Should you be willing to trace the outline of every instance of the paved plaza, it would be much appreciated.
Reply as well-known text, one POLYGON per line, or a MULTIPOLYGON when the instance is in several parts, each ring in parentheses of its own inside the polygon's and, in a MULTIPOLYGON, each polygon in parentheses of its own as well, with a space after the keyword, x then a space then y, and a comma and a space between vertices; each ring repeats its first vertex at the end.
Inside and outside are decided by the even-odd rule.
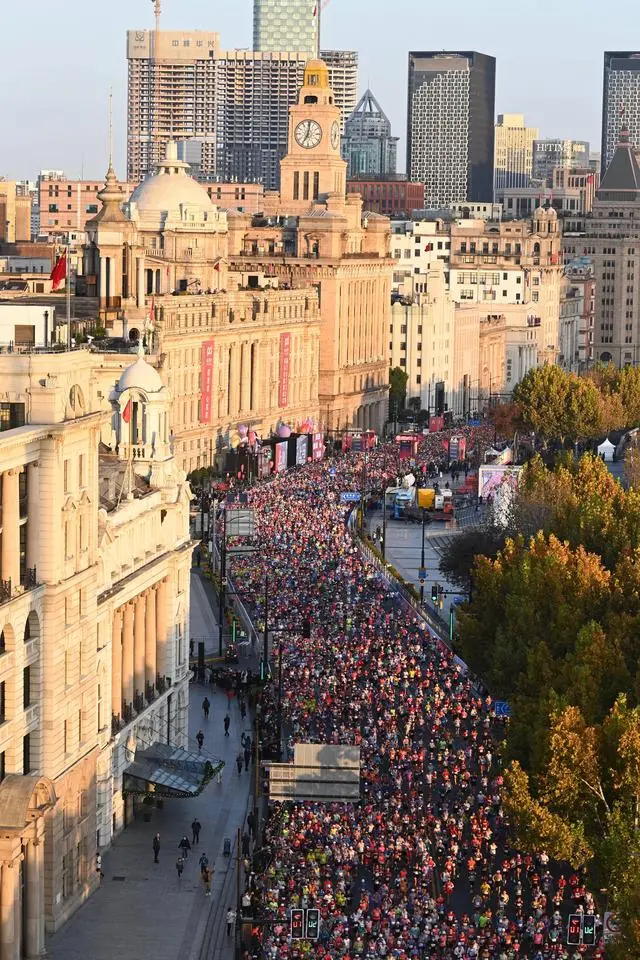
MULTIPOLYGON (((205 736, 203 753, 225 760, 222 785, 212 781, 198 798, 165 801, 163 810, 153 810, 151 822, 145 822, 142 813, 123 831, 102 859, 104 878, 98 891, 46 945, 51 960, 201 960, 233 960, 233 938, 226 936, 226 909, 236 903, 236 874, 235 839, 247 812, 252 772, 237 774, 235 763, 243 730, 251 733, 249 717, 242 723, 237 703, 233 700, 230 710, 230 737, 224 737, 223 719, 227 709, 227 695, 219 689, 192 683, 190 693, 189 748, 197 753, 195 735, 201 728, 205 736), (191 823, 196 816, 202 824, 200 843, 189 855, 182 879, 178 880, 175 866, 180 838, 186 834, 191 841, 191 823), (199 874, 198 859, 204 850, 215 869, 212 897, 206 899, 199 874), (158 866, 153 863, 152 838, 159 831, 161 847, 158 866), (224 838, 229 837, 234 845, 232 858, 222 856, 224 838), (205 722, 201 707, 205 693, 211 702, 210 719, 205 722)), ((192 635, 217 637, 217 623, 211 606, 208 586, 194 570, 191 587, 192 635)))

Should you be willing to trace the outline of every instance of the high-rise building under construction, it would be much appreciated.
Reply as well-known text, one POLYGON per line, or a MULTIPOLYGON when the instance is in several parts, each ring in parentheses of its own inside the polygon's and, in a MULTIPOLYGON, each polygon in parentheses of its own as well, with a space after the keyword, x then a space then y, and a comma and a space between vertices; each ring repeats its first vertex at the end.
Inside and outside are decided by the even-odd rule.
MULTIPOLYGON (((304 51, 273 51, 222 50, 218 32, 128 31, 127 37, 128 83, 127 180, 134 182, 142 180, 164 157, 168 140, 195 141, 200 161, 198 175, 204 179, 260 180, 268 190, 278 188, 279 162, 286 152, 289 106, 296 102, 308 54, 304 51)), ((329 68, 330 80, 343 120, 355 109, 357 99, 357 53, 350 51, 324 51, 322 55, 329 68)))

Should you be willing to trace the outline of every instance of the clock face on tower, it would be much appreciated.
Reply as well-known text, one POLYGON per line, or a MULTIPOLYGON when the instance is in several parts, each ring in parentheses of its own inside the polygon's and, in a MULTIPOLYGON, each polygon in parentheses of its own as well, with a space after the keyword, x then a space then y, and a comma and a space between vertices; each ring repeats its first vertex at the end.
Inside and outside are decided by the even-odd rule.
POLYGON ((299 146, 309 149, 318 146, 322 137, 322 127, 314 120, 308 119, 300 122, 295 129, 295 139, 299 146))
POLYGON ((340 133, 339 124, 334 121, 331 128, 331 145, 333 149, 337 149, 339 145, 340 137, 340 133))

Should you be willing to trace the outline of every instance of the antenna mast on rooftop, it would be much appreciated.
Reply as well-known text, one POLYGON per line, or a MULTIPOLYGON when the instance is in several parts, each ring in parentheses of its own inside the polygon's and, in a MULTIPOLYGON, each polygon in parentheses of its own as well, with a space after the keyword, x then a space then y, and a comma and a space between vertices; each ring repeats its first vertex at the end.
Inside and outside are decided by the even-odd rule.
POLYGON ((154 24, 152 68, 153 72, 153 112, 152 135, 152 154, 150 158, 150 168, 149 173, 153 171, 160 161, 160 136, 159 121, 160 99, 160 61, 159 57, 160 37, 161 0, 152 0, 154 9, 155 24, 154 24))

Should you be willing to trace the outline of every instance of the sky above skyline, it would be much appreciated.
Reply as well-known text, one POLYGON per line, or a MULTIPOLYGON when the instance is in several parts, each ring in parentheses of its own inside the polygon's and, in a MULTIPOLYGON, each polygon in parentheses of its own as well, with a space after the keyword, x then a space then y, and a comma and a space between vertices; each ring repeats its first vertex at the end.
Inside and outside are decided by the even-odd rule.
MULTIPOLYGON (((401 137, 399 169, 403 169, 406 120, 407 53, 411 49, 474 49, 497 57, 496 113, 524 113, 528 125, 539 127, 541 136, 587 138, 596 151, 600 144, 603 50, 625 50, 635 41, 640 48, 640 28, 636 39, 629 26, 637 22, 637 5, 630 0, 609 0, 604 18, 589 3, 567 0, 520 15, 514 0, 456 0, 447 4, 421 0, 330 0, 322 16, 322 45, 328 48, 357 49, 360 60, 360 93, 370 86, 392 123, 394 135, 401 137)), ((28 19, 21 4, 7 4, 0 33, 0 61, 5 79, 0 105, 0 174, 12 178, 35 178, 40 169, 63 169, 68 177, 102 178, 107 166, 108 93, 113 87, 114 161, 119 177, 125 175, 126 129, 126 30, 153 27, 153 0, 111 0, 103 7, 85 0, 68 0, 62 5, 36 0, 33 17, 28 19)), ((163 0, 162 28, 218 30, 224 49, 252 47, 252 0, 163 0)))

